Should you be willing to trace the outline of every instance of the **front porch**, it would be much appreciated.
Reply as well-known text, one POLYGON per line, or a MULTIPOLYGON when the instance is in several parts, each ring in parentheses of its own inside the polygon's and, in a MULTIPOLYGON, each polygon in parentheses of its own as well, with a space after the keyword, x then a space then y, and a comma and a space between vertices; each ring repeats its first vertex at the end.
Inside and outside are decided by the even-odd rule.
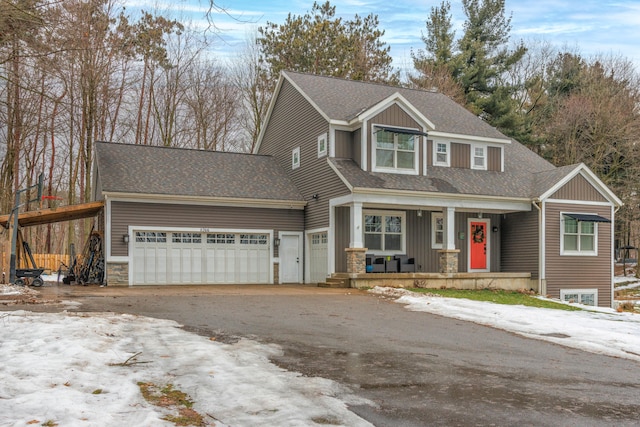
POLYGON ((524 289, 538 291, 538 280, 531 280, 531 273, 507 273, 491 272, 433 273, 418 272, 414 273, 336 273, 331 276, 333 280, 342 282, 344 286, 352 288, 371 288, 376 286, 406 288, 445 288, 468 289, 491 289, 514 290, 524 289))

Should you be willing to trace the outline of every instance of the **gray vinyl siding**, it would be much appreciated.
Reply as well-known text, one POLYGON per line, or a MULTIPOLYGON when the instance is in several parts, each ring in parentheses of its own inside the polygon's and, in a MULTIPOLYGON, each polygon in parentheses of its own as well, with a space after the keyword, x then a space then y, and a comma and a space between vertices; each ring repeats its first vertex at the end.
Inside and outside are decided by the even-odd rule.
POLYGON ((345 249, 349 247, 350 237, 350 207, 335 207, 335 272, 347 272, 346 254, 345 249))
POLYGON ((451 151, 451 167, 461 168, 465 168, 469 169, 471 164, 470 149, 470 144, 450 143, 451 151))
MULTIPOLYGON (((422 130, 422 127, 406 112, 395 103, 388 108, 370 119, 367 123, 367 143, 369 156, 367 160, 368 170, 373 170, 373 161, 375 154, 373 151, 373 142, 372 137, 374 124, 417 129, 422 130)), ((418 156, 420 166, 422 163, 422 156, 421 145, 422 137, 418 137, 416 144, 416 156, 418 156)))
POLYGON ((595 201, 602 202, 607 202, 606 198, 601 195, 582 175, 577 175, 552 195, 550 198, 554 199, 567 200, 595 201))
POLYGON ((258 154, 272 155, 277 158, 282 167, 287 171, 300 192, 308 203, 305 216, 305 229, 311 229, 329 226, 329 199, 349 193, 348 189, 329 166, 326 156, 318 158, 317 147, 318 136, 329 131, 329 124, 321 115, 288 81, 284 79, 273 109, 258 154), (296 147, 300 147, 300 167, 292 171, 291 162, 291 152, 296 147), (317 201, 312 198, 313 193, 318 195, 317 201))
POLYGON ((353 158, 357 165, 361 167, 361 160, 362 152, 361 150, 362 146, 361 135, 362 131, 361 129, 357 129, 353 134, 353 158))
MULTIPOLYGON (((407 210, 406 215, 406 255, 415 258, 416 271, 434 273, 439 272, 439 256, 438 249, 431 248, 431 212, 423 211, 420 218, 415 210, 407 210)), ((336 272, 346 272, 346 258, 344 250, 349 246, 349 208, 336 208, 336 234, 335 238, 336 260, 336 272)), ((460 249, 459 258, 459 272, 467 272, 468 248, 468 219, 477 217, 477 214, 465 213, 455 213, 455 223, 456 249, 460 249), (465 234, 464 240, 458 238, 461 231, 465 234)), ((500 261, 501 245, 498 233, 489 232, 490 266, 491 271, 500 271, 500 261)), ((490 230, 495 224, 500 229, 500 215, 490 215, 490 230)))
POLYGON ((611 219, 611 206, 601 206, 552 203, 545 203, 546 237, 546 257, 545 255, 547 292, 552 298, 560 298, 560 289, 598 289, 598 305, 611 307, 611 264, 613 257, 611 250, 611 223, 599 223, 597 227, 597 256, 560 256, 561 220, 561 212, 593 213, 611 219))
POLYGON ((335 132, 335 158, 346 158, 353 159, 354 155, 353 132, 337 130, 335 132))
POLYGON ((496 171, 500 172, 502 167, 501 156, 501 147, 488 147, 487 154, 488 159, 487 164, 487 169, 490 171, 496 171))
POLYGON ((256 229, 262 229, 278 231, 304 231, 304 215, 302 210, 234 207, 152 203, 146 203, 115 201, 111 203, 111 255, 116 256, 127 256, 127 244, 123 242, 121 236, 128 234, 128 226, 141 226, 175 228, 190 228, 199 229, 203 228, 256 229))
POLYGON ((501 261, 502 272, 530 272, 532 279, 538 279, 539 275, 539 214, 537 209, 527 212, 521 212, 509 214, 501 221, 500 233, 502 242, 501 261))

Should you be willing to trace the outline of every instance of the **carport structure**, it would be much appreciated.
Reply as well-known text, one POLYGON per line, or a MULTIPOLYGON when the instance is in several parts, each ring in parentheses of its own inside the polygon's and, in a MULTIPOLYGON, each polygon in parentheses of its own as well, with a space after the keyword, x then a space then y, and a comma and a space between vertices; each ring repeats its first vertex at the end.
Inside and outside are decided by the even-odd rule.
MULTIPOLYGON (((18 214, 18 227, 20 228, 88 218, 97 216, 103 209, 104 205, 103 201, 95 201, 88 203, 80 204, 22 212, 18 214)), ((10 222, 13 222, 10 214, 0 215, 0 225, 6 229, 11 226, 10 222)), ((7 254, 0 261, 2 265, 3 271, 9 271, 9 262, 10 251, 6 249, 2 251, 7 254)), ((9 239, 2 244, 8 249, 10 243, 9 239)))

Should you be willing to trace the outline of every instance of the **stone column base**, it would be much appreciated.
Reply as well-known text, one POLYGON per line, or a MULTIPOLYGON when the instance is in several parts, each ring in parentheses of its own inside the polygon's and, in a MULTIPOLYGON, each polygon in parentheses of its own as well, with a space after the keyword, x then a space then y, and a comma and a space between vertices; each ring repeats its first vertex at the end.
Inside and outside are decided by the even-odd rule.
POLYGON ((459 273, 458 264, 458 259, 460 250, 456 249, 445 249, 441 250, 438 250, 439 256, 439 273, 459 273))
POLYGON ((366 252, 369 250, 366 248, 345 248, 346 255, 347 261, 347 273, 357 274, 362 273, 366 273, 366 252))
POLYGON ((128 279, 129 270, 129 266, 128 262, 108 262, 106 265, 106 274, 107 282, 109 286, 129 286, 128 279))

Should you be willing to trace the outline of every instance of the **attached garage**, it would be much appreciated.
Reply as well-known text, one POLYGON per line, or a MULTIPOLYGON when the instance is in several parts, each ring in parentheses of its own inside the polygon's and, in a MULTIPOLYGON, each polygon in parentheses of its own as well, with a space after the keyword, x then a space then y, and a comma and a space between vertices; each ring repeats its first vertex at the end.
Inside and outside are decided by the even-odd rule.
POLYGON ((151 231, 133 230, 132 285, 164 284, 223 284, 244 283, 249 284, 270 283, 271 238, 269 233, 259 233, 249 230, 243 233, 219 232, 212 233, 173 231, 151 231))
MULTIPOLYGON (((259 284, 282 283, 281 266, 296 265, 303 260, 302 244, 294 251, 283 252, 273 242, 280 235, 303 235, 305 200, 273 157, 231 153, 109 143, 96 143, 96 199, 104 201, 105 211, 104 219, 107 283, 112 286, 214 284, 259 284)), ((301 273, 293 279, 296 284, 303 280, 301 273)))

